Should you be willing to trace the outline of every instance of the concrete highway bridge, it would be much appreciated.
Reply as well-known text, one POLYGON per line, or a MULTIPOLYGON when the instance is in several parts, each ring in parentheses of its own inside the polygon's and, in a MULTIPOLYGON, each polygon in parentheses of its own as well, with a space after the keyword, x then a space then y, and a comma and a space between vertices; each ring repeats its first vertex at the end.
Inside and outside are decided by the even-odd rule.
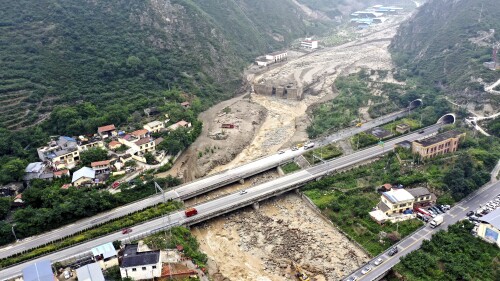
MULTIPOLYGON (((246 194, 235 193, 194 206, 198 211, 197 215, 190 217, 186 217, 183 211, 175 212, 169 215, 133 227, 134 236, 129 237, 117 232, 55 252, 39 258, 0 270, 0 279, 5 280, 20 275, 22 269, 26 264, 49 258, 53 262, 64 260, 71 257, 88 253, 92 247, 117 240, 131 240, 179 225, 193 225, 240 208, 253 205, 257 208, 259 202, 298 188, 312 181, 320 179, 333 173, 372 158, 383 155, 393 148, 394 144, 405 140, 412 141, 437 133, 443 124, 441 123, 424 128, 424 133, 417 132, 398 137, 385 142, 384 146, 374 146, 343 157, 337 158, 326 162, 279 178, 248 189, 246 194)), ((189 189, 178 189, 166 193, 167 199, 182 199, 197 193, 189 189)), ((228 171, 218 174, 222 181, 233 182, 234 176, 228 171), (225 180, 226 176, 231 179, 225 180)), ((283 153, 292 159, 299 152, 288 151, 283 153)), ((276 155, 271 157, 272 161, 281 161, 288 158, 281 158, 276 155)), ((195 182, 206 187, 203 179, 195 182)), ((160 196, 155 198, 158 203, 162 200, 160 196)), ((64 231, 64 227, 57 231, 64 231)), ((9 251, 8 247, 3 250, 9 251)))

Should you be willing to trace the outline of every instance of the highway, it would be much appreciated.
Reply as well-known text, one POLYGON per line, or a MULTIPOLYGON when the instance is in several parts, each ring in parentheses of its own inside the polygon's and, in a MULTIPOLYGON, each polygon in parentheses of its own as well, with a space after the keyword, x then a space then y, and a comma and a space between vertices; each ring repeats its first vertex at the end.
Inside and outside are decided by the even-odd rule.
MULTIPOLYGON (((290 161, 304 152, 303 148, 296 151, 287 150, 284 154, 276 154, 261 158, 233 169, 228 170, 184 184, 171 191, 166 192, 166 199, 178 199, 185 200, 226 185, 268 170, 290 161)), ((30 237, 9 245, 0 248, 0 259, 58 240, 84 230, 91 228, 109 221, 160 203, 163 199, 161 195, 156 195, 114 209, 88 218, 77 221, 69 225, 35 236, 30 237)), ((408 110, 407 109, 396 112, 365 122, 361 127, 347 128, 315 142, 317 147, 328 144, 391 121, 395 120, 408 114, 408 110)))
MULTIPOLYGON (((188 218, 184 216, 183 212, 176 212, 167 217, 156 219, 133 227, 133 232, 134 236, 143 236, 167 225, 188 225, 200 222, 234 210, 297 188, 320 177, 327 175, 334 171, 345 168, 383 154, 392 149, 395 143, 405 140, 411 141, 426 137, 428 135, 436 133, 442 125, 438 124, 425 128, 425 134, 413 133, 396 138, 386 142, 384 147, 376 146, 365 149, 346 156, 334 159, 322 164, 305 169, 262 184, 248 189, 246 194, 235 193, 222 197, 197 205, 198 215, 188 218)), ((92 248, 101 244, 114 241, 128 239, 120 231, 109 235, 68 248, 28 262, 4 269, 0 273, 0 279, 4 280, 19 275, 22 269, 28 263, 32 263, 44 259, 49 259, 53 262, 66 259, 70 257, 84 253, 88 251, 92 248)), ((284 154, 288 157, 300 152, 286 151, 284 154)))
POLYGON ((467 197, 456 205, 444 215, 444 222, 433 230, 430 226, 425 226, 406 238, 400 241, 397 246, 398 246, 399 252, 392 257, 387 254, 387 251, 378 256, 373 259, 369 263, 373 269, 365 275, 362 275, 361 271, 364 266, 358 269, 343 280, 347 280, 347 278, 356 276, 360 280, 377 280, 400 261, 400 259, 409 253, 419 248, 424 240, 430 240, 432 235, 438 231, 447 229, 449 225, 451 225, 466 217, 467 212, 478 208, 480 204, 483 204, 500 193, 500 181, 494 183, 490 183, 481 188, 467 197), (377 267, 373 265, 373 261, 380 256, 385 261, 377 267))

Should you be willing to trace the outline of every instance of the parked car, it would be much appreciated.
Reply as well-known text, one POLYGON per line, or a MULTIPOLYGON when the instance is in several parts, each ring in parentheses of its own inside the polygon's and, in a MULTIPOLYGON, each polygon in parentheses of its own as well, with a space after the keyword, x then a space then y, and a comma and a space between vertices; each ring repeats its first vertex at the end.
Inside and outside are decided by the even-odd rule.
POLYGON ((469 220, 474 221, 478 221, 478 217, 473 215, 469 217, 469 220))
POLYGON ((357 279, 357 277, 355 276, 351 276, 353 277, 350 277, 344 280, 347 281, 356 281, 357 279))
POLYGON ((381 258, 379 258, 375 260, 373 264, 376 266, 377 266, 383 263, 383 259, 381 258))
POLYGON ((122 230, 122 234, 127 234, 133 231, 132 230, 131 228, 125 228, 123 229, 122 230))
POLYGON ((367 274, 368 272, 372 270, 371 266, 369 265, 368 265, 364 267, 361 272, 363 275, 367 274))
POLYGON ((245 194, 248 192, 246 190, 242 190, 238 193, 241 195, 245 194))
POLYGON ((470 211, 466 213, 466 216, 469 217, 473 215, 474 215, 474 211, 470 211))
POLYGON ((65 270, 63 274, 64 274, 64 277, 65 279, 69 279, 70 278, 72 274, 67 270, 65 270))
POLYGON ((295 151, 299 149, 295 146, 290 149, 293 151, 295 151))
POLYGON ((278 150, 278 154, 282 154, 286 152, 284 150, 280 150, 279 152, 278 150))
POLYGON ((397 252, 398 254, 398 248, 396 247, 394 247, 390 249, 388 253, 389 256, 394 256, 397 252))

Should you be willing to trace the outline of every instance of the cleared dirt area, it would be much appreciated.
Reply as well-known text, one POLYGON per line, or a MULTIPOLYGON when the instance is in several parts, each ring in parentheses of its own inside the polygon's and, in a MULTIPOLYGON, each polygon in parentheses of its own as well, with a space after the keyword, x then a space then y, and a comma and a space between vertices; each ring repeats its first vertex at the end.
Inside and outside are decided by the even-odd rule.
POLYGON ((203 251, 210 257, 209 272, 214 280, 254 280, 268 281, 294 280, 295 271, 291 266, 292 261, 297 263, 315 280, 338 280, 368 260, 368 256, 361 250, 354 245, 328 222, 319 217, 293 192, 262 203, 257 211, 251 208, 233 213, 228 216, 215 219, 192 229, 200 244, 203 251))

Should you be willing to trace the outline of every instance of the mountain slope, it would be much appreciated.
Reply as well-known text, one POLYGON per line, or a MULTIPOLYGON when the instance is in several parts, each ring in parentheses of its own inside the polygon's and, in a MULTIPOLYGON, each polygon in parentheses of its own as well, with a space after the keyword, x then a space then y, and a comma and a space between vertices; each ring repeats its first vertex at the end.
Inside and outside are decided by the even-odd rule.
POLYGON ((307 31, 320 32, 331 26, 330 22, 309 21, 307 16, 290 0, 267 1, 263 0, 151 0, 143 1, 121 0, 108 1, 98 0, 67 1, 57 0, 8 0, 0 2, 0 114, 0 126, 13 129, 32 124, 45 113, 49 113, 55 104, 66 104, 81 100, 92 102, 102 108, 111 103, 118 104, 128 103, 138 99, 155 97, 159 91, 172 87, 178 87, 200 97, 208 103, 228 97, 239 84, 239 74, 244 66, 255 56, 284 46, 293 39, 305 35, 307 31))
POLYGON ((500 6, 497 0, 431 0, 420 8, 413 18, 401 26, 391 45, 394 59, 400 67, 408 69, 410 75, 423 78, 450 91, 460 91, 468 88, 472 90, 481 90, 482 86, 473 80, 479 78, 489 82, 500 78, 500 73, 489 70, 482 66, 483 62, 491 60, 491 43, 500 41, 500 22, 498 18, 500 14, 500 6), (492 29, 497 30, 492 37, 485 37, 484 40, 479 40, 492 29))

